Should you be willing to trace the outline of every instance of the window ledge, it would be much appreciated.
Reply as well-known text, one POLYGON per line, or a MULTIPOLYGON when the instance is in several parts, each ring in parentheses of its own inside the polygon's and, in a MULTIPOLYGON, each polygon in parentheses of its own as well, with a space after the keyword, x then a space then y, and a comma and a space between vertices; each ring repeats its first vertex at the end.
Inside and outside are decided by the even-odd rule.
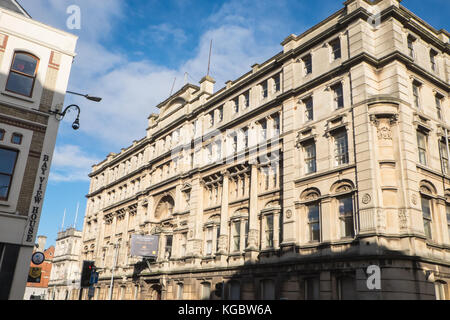
POLYGON ((4 91, 0 93, 5 96, 10 97, 24 101, 30 103, 35 103, 35 101, 30 98, 23 96, 10 92, 9 92, 4 91))

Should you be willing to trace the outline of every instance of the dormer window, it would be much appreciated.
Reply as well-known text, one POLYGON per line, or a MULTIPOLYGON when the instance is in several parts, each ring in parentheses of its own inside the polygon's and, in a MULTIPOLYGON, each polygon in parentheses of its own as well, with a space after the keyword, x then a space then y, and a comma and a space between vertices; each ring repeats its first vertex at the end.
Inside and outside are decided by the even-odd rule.
POLYGON ((36 78, 37 71, 39 63, 39 59, 32 55, 27 53, 15 52, 12 64, 6 85, 6 90, 11 92, 25 96, 30 97, 32 96, 33 89, 36 78))

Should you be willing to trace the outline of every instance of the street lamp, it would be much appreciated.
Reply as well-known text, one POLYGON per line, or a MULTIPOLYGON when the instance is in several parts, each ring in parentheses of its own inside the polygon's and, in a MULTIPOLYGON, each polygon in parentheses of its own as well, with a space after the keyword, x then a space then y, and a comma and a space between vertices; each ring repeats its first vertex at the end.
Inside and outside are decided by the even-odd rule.
POLYGON ((100 102, 102 99, 103 98, 87 95, 89 94, 82 94, 75 92, 70 91, 66 91, 66 93, 82 96, 89 100, 96 102, 100 102))
POLYGON ((76 120, 73 122, 72 127, 74 130, 78 130, 80 126, 79 119, 80 113, 81 111, 78 105, 72 104, 65 108, 63 112, 61 112, 57 110, 49 110, 50 113, 55 115, 56 119, 59 121, 61 121, 69 110, 72 108, 76 108, 78 112, 76 120))
POLYGON ((115 249, 115 253, 114 257, 113 266, 111 270, 111 279, 109 291, 109 300, 112 300, 113 287, 114 279, 114 269, 116 268, 118 251, 120 244, 115 243, 113 246, 115 249))

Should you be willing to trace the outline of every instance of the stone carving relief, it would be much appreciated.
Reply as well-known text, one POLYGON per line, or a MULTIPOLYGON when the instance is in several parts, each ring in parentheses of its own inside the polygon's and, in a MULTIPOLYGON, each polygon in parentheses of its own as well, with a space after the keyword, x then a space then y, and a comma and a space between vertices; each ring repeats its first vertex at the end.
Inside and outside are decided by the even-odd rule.
POLYGON ((370 115, 370 119, 373 123, 377 129, 377 135, 379 140, 392 140, 392 125, 397 121, 398 117, 397 115, 390 115, 382 117, 378 117, 374 115, 370 115))
POLYGON ((371 197, 370 195, 366 193, 366 194, 363 195, 362 199, 362 203, 365 204, 369 204, 371 201, 371 197))
POLYGON ((290 209, 286 211, 286 218, 289 219, 292 217, 292 209, 291 211, 290 209))

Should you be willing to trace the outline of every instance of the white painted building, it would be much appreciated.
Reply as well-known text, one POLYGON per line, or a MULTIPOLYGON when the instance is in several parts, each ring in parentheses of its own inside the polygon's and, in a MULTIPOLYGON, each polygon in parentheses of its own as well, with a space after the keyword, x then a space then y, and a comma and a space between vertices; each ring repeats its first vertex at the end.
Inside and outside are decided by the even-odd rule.
POLYGON ((60 110, 63 105, 78 37, 46 25, 32 19, 26 11, 14 0, 0 0, 0 300, 10 299, 19 300, 23 299, 33 249, 35 242, 59 124, 58 119, 48 111, 60 110))

